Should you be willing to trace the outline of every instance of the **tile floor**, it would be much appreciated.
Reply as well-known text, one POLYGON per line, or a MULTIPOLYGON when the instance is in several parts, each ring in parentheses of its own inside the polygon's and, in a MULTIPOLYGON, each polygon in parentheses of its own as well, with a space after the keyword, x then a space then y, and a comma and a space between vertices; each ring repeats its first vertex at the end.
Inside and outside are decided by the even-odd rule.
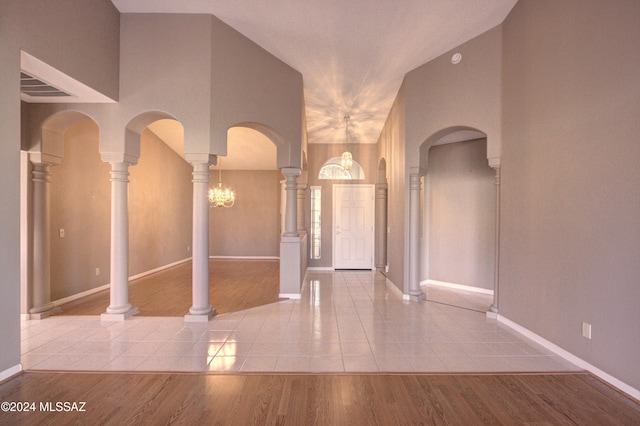
POLYGON ((370 271, 338 271, 334 272, 308 272, 301 299, 284 301, 240 312, 222 315, 205 324, 185 323, 181 317, 135 317, 124 322, 102 322, 95 316, 62 316, 22 323, 22 362, 25 369, 42 370, 193 371, 300 372, 475 372, 561 371, 578 370, 575 366, 478 312, 433 302, 404 302, 387 287, 384 276, 370 271))

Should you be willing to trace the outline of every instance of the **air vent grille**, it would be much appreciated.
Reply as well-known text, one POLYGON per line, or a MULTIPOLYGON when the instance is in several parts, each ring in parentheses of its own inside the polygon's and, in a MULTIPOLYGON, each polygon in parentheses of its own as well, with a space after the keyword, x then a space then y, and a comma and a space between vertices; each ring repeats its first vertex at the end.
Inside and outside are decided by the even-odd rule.
POLYGON ((40 80, 24 72, 21 72, 21 92, 29 96, 36 97, 65 97, 72 96, 68 93, 63 91, 40 80))

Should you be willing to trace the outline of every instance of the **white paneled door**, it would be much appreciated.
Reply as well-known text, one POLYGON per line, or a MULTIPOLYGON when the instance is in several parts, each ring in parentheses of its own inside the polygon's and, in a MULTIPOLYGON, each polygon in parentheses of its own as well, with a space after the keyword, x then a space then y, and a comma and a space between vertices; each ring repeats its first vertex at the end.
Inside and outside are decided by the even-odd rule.
POLYGON ((374 185, 334 185, 333 189, 334 205, 333 225, 334 239, 333 237, 334 257, 334 269, 374 269, 373 255, 374 233, 374 185))

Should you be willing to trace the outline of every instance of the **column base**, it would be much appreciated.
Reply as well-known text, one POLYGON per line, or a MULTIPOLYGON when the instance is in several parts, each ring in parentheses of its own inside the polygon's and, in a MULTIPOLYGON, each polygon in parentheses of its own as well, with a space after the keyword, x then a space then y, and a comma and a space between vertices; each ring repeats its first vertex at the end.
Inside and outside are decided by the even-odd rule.
POLYGON ((486 317, 492 319, 497 319, 498 314, 498 310, 492 306, 486 313, 486 317))
POLYGON ((41 320, 53 315, 57 314, 61 312, 61 308, 53 306, 54 307, 52 307, 45 311, 35 313, 31 313, 29 319, 32 320, 41 320))
POLYGON ((184 316, 184 320, 185 322, 194 323, 202 323, 210 321, 217 313, 216 309, 212 308, 208 313, 198 314, 193 314, 189 313, 184 316))
POLYGON ((426 300, 426 298, 425 294, 421 292, 420 294, 410 294, 409 296, 409 300, 416 302, 418 302, 426 300))
POLYGON ((101 314, 101 321, 124 321, 129 318, 135 315, 139 312, 138 308, 132 306, 128 311, 121 313, 110 313, 106 312, 101 314))

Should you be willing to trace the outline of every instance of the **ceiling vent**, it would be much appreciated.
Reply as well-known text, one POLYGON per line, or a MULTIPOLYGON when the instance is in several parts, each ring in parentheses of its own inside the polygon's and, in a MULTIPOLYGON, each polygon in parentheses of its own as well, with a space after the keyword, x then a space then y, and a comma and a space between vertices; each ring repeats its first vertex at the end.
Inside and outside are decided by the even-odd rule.
POLYGON ((58 98, 63 97, 70 97, 70 94, 39 79, 28 74, 23 71, 21 74, 21 80, 20 87, 22 93, 30 97, 41 98, 47 98, 54 97, 58 98))

